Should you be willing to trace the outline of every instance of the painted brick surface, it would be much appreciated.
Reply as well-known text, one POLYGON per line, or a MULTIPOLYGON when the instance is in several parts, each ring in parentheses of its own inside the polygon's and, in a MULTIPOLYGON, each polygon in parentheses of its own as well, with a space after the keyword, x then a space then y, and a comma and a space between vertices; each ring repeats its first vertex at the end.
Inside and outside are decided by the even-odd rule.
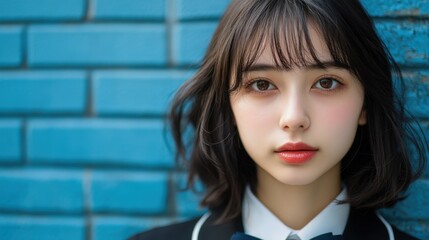
POLYGON ((116 19, 121 20, 126 19, 141 20, 162 20, 165 18, 166 6, 166 0, 93 0, 93 17, 96 19, 116 19))
POLYGON ((24 216, 20 216, 0 215, 0 235, 3 240, 17 240, 21 239, 30 240, 38 240, 42 239, 45 240, 84 240, 86 230, 83 218, 73 217, 46 217, 24 216))
POLYGON ((211 23, 182 23, 176 26, 175 25, 174 34, 173 58, 174 64, 183 65, 188 65, 190 64, 197 65, 202 58, 217 25, 217 22, 211 23))
POLYGON ((179 19, 184 20, 190 20, 210 18, 219 18, 223 13, 230 2, 230 0, 208 0, 204 1, 196 0, 176 0, 177 8, 177 15, 179 19))
POLYGON ((0 120, 0 164, 11 163, 16 163, 20 161, 21 157, 21 152, 22 148, 21 143, 21 131, 22 133, 21 125, 21 121, 17 120, 9 119, 11 120, 0 120))
MULTIPOLYGON (((0 0, 0 239, 80 239, 84 240, 125 239, 131 235, 150 228, 191 218, 207 210, 198 208, 199 195, 183 190, 185 177, 182 169, 175 169, 171 139, 164 134, 164 119, 169 98, 182 82, 194 74, 222 14, 230 0, 0 0)), ((388 47, 404 70, 407 107, 422 125, 424 133, 429 138, 429 0, 361 0, 374 20, 388 47)), ((401 229, 422 239, 429 240, 428 197, 429 163, 424 174, 409 190, 410 197, 389 210, 382 210, 387 219, 401 229)), ((203 191, 199 185, 196 191, 203 191)))
POLYGON ((406 16, 423 17, 429 17, 429 0, 421 0, 417 1, 413 0, 397 0, 393 1, 377 0, 361 0, 361 2, 366 8, 370 15, 376 17, 402 17, 406 16))
POLYGON ((86 0, 36 0, 38 1, 30 0, 0 0, 0 21, 11 21, 34 20, 36 21, 41 20, 79 20, 84 16, 85 12, 86 0))
POLYGON ((28 38, 28 61, 31 66, 60 66, 64 65, 73 66, 89 66, 100 65, 109 66, 140 65, 161 66, 166 63, 166 35, 165 26, 159 24, 143 25, 138 25, 131 24, 127 25, 87 25, 65 26, 58 25, 54 26, 34 26, 29 29, 28 38))
POLYGON ((172 166, 172 154, 165 141, 163 131, 163 122, 160 120, 94 120, 67 119, 63 120, 38 120, 30 121, 28 127, 28 135, 27 144, 28 158, 30 162, 37 163, 70 164, 79 164, 126 165, 167 167, 172 166))
POLYGON ((429 41, 429 22, 425 21, 418 22, 414 21, 403 21, 399 22, 389 21, 378 21, 376 26, 379 33, 394 57, 400 64, 405 65, 429 66, 429 44, 427 44, 429 41))
POLYGON ((82 174, 78 172, 54 170, 2 169, 0 172, 0 204, 0 212, 14 212, 37 213, 82 213, 84 205, 83 186, 83 178, 82 174))
POLYGON ((421 118, 429 118, 429 74, 429 70, 422 70, 418 71, 410 71, 404 72, 404 76, 406 83, 406 94, 407 92, 406 105, 407 109, 416 117, 421 118))
POLYGON ((25 113, 29 114, 42 113, 66 113, 83 114, 85 110, 87 85, 85 72, 76 71, 35 71, 25 72, 15 71, 13 72, 3 72, 0 76, 0 113, 25 113))
POLYGON ((166 112, 169 101, 180 85, 192 75, 186 72, 142 71, 137 72, 123 71, 116 71, 114 72, 98 72, 93 75, 94 82, 93 86, 94 90, 94 108, 96 113, 101 114, 158 114, 162 114, 166 112))
POLYGON ((177 212, 180 216, 187 217, 194 217, 199 216, 203 214, 208 210, 199 206, 199 203, 202 198, 203 194, 201 193, 195 193, 191 191, 182 191, 178 190, 176 194, 176 198, 177 212))
POLYGON ((138 172, 134 173, 124 172, 108 172, 98 173, 99 172, 92 174, 91 189, 91 205, 95 212, 100 213, 116 213, 143 214, 159 214, 164 213, 167 208, 168 179, 166 173, 152 173, 138 172))
POLYGON ((425 240, 429 239, 429 224, 427 221, 405 220, 400 220, 393 218, 392 219, 388 218, 388 219, 393 225, 414 236, 419 239, 421 239, 425 240))
MULTIPOLYGON (((22 29, 17 27, 0 27, 0 67, 17 67, 21 64, 22 60, 22 29)), ((0 8, 1 10, 1 5, 0 8)))
POLYGON ((383 211, 384 214, 390 218, 409 219, 418 220, 429 221, 429 204, 429 180, 419 180, 413 184, 407 192, 409 196, 403 201, 399 202, 394 208, 383 211))
POLYGON ((196 185, 196 190, 186 190, 186 185, 187 175, 183 174, 178 174, 174 176, 175 188, 175 199, 177 207, 177 212, 180 216, 187 217, 198 216, 204 214, 207 210, 207 209, 200 207, 199 203, 203 196, 204 189, 201 183, 199 181, 196 185))

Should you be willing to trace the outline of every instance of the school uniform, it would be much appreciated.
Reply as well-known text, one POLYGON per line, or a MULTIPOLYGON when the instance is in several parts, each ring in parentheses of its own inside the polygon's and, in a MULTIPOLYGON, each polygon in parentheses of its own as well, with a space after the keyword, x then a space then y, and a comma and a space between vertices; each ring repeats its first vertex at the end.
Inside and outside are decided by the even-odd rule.
POLYGON ((164 227, 156 228, 152 230, 138 234, 128 240, 229 240, 254 239, 275 240, 296 239, 307 240, 311 239, 320 240, 336 239, 351 240, 414 240, 415 238, 404 233, 388 223, 383 217, 371 211, 365 211, 353 209, 347 204, 337 204, 336 202, 345 198, 346 194, 345 189, 323 210, 303 228, 299 230, 292 229, 285 225, 264 206, 253 194, 247 187, 243 200, 241 215, 227 222, 220 224, 213 224, 218 213, 207 213, 201 217, 184 222, 164 227))

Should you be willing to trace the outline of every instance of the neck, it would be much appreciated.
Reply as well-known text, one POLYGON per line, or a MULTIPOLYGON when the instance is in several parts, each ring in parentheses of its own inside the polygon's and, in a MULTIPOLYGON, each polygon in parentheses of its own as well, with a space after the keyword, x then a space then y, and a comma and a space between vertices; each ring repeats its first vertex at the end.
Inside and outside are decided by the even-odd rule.
POLYGON ((297 230, 301 229, 322 211, 325 207, 331 203, 340 192, 341 188, 340 175, 340 164, 338 164, 312 183, 305 185, 287 185, 277 180, 263 170, 258 169, 258 182, 255 194, 265 206, 285 224, 291 228, 297 230))

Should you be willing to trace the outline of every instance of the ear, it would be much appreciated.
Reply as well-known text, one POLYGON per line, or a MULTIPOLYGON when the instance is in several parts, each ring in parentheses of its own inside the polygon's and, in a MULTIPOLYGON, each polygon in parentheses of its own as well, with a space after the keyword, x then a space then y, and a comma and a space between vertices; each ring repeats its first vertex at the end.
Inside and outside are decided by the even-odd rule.
POLYGON ((366 115, 366 111, 367 110, 363 109, 362 110, 359 117, 358 122, 359 125, 365 125, 367 121, 366 115))

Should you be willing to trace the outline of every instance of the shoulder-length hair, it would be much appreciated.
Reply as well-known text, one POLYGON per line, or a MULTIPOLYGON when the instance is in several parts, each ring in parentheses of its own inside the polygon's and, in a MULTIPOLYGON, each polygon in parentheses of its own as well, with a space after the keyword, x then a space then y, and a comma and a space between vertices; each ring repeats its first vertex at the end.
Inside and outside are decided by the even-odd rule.
POLYGON ((377 35, 372 21, 358 0, 233 0, 220 22, 198 71, 194 77, 186 82, 178 91, 171 106, 170 121, 179 159, 188 164, 189 170, 188 187, 192 187, 197 178, 205 185, 206 193, 200 204, 221 213, 219 221, 230 219, 240 214, 242 197, 246 185, 255 186, 257 180, 255 164, 246 152, 240 140, 234 121, 229 99, 231 93, 240 87, 243 72, 247 70, 261 54, 265 46, 269 46, 273 57, 277 66, 286 69, 314 64, 325 67, 317 55, 309 33, 309 24, 315 27, 323 38, 335 64, 342 65, 358 78, 362 84, 365 92, 364 105, 368 124, 359 127, 352 147, 342 160, 341 171, 342 181, 346 184, 348 192, 348 202, 355 208, 364 208, 375 209, 392 205, 402 198, 404 192, 423 170, 425 158, 425 142, 419 140, 419 134, 410 125, 403 106, 403 95, 395 95, 393 78, 403 85, 402 77, 399 68, 382 42, 377 35), (413 150, 418 158, 414 169, 411 158, 409 145, 413 145, 413 150), (189 129, 194 133, 190 138, 189 129))

